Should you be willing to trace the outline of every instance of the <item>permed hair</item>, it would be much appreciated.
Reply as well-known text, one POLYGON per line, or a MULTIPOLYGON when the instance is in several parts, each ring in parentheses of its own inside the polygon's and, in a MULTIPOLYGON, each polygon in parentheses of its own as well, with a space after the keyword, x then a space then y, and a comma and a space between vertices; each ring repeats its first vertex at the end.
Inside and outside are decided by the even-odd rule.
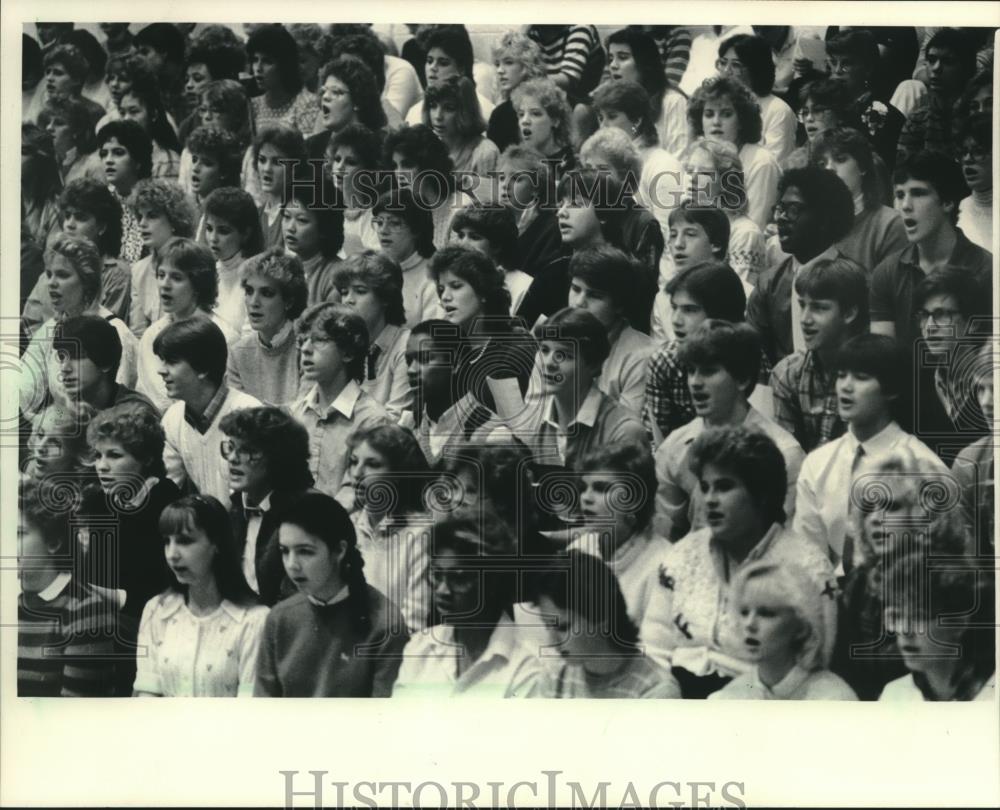
POLYGON ((415 477, 429 472, 427 460, 413 432, 394 424, 381 424, 355 431, 348 437, 347 446, 350 453, 365 442, 385 459, 388 470, 379 472, 377 484, 361 481, 355 482, 358 504, 371 507, 384 506, 387 500, 391 497, 389 513, 396 516, 423 512, 422 488, 415 477))
POLYGON ((482 301, 482 316, 487 317, 499 317, 508 315, 510 306, 510 294, 505 286, 503 273, 498 270, 492 259, 479 251, 463 245, 451 244, 435 252, 430 262, 429 273, 435 284, 440 284, 441 278, 445 273, 451 273, 472 287, 475 293, 482 301))
POLYGON ((594 371, 595 379, 600 373, 601 368, 610 353, 610 346, 607 330, 593 314, 585 310, 567 307, 556 312, 548 320, 534 328, 534 336, 540 343, 544 341, 565 342, 574 344, 584 364, 594 371))
POLYGON ((215 260, 208 248, 192 239, 184 237, 173 237, 161 248, 161 267, 168 264, 187 277, 194 292, 198 308, 209 313, 216 306, 218 295, 218 273, 215 260))
POLYGON ((429 85, 426 89, 422 113, 422 122, 429 127, 431 106, 442 106, 451 107, 456 113, 456 121, 459 134, 463 139, 470 140, 474 138, 486 129, 486 122, 479 104, 473 80, 463 76, 452 76, 435 85, 429 85))
POLYGON ((741 280, 734 270, 725 262, 699 264, 683 270, 668 281, 664 289, 668 296, 673 296, 682 291, 686 293, 704 309, 707 317, 724 320, 734 323, 744 321, 747 299, 741 280))
POLYGON ((517 269, 517 246, 518 232, 515 212, 499 203, 487 202, 482 204, 466 206, 457 211, 451 221, 450 230, 455 233, 462 229, 473 231, 488 242, 497 264, 507 270, 517 269))
POLYGON ((305 310, 308 300, 308 289, 301 261, 298 257, 288 253, 282 248, 276 247, 252 256, 240 266, 240 276, 241 282, 253 275, 259 275, 275 282, 285 307, 287 318, 291 321, 298 319, 305 310))
POLYGON ((218 79, 207 83, 200 92, 201 104, 216 111, 229 123, 231 132, 244 150, 251 142, 251 127, 250 108, 245 90, 238 81, 230 79, 218 79))
MULTIPOLYGON (((353 254, 338 264, 334 277, 335 286, 340 289, 346 288, 353 282, 357 281, 370 288, 382 306, 386 323, 398 326, 405 325, 405 317, 402 288, 403 284, 403 275, 400 266, 388 256, 372 250, 365 250, 360 253, 353 254)), ((372 341, 379 336, 373 334, 372 341)))
POLYGON ((723 320, 710 318, 700 324, 687 338, 678 355, 679 362, 689 367, 721 366, 737 381, 746 383, 744 393, 747 398, 753 393, 759 373, 762 348, 760 336, 754 328, 745 322, 734 323, 723 320))
MULTIPOLYGON (((656 507, 656 494, 658 483, 653 455, 647 446, 629 442, 599 446, 582 455, 576 462, 576 471, 582 474, 600 473, 617 478, 628 476, 632 478, 631 483, 627 478, 621 481, 621 485, 629 489, 640 488, 643 498, 627 497, 628 502, 638 504, 629 516, 633 524, 633 534, 644 531, 651 523, 656 507)), ((612 499, 610 491, 607 496, 612 499)))
POLYGON ((116 197, 111 192, 106 184, 89 177, 81 177, 71 182, 64 188, 59 200, 59 206, 63 219, 70 212, 94 217, 99 227, 103 227, 103 231, 97 237, 96 244, 102 255, 117 257, 120 251, 122 234, 121 218, 122 208, 116 197))
POLYGON ((565 146, 570 143, 572 135, 571 110, 565 94, 552 80, 546 77, 524 81, 512 91, 510 98, 515 110, 529 97, 539 104, 552 121, 555 143, 560 146, 565 146))
POLYGON ((209 317, 197 316, 174 321, 154 339, 153 350, 154 354, 166 363, 182 361, 187 362, 197 374, 205 374, 216 386, 221 385, 225 377, 228 352, 225 336, 219 327, 209 317))
POLYGON ((199 126, 192 131, 186 140, 186 147, 191 154, 209 157, 219 165, 220 179, 218 187, 239 187, 244 150, 233 133, 213 127, 199 126))
POLYGON ((320 96, 322 89, 328 78, 332 77, 343 83, 347 89, 355 109, 358 122, 371 130, 381 130, 386 126, 387 118, 381 103, 381 99, 375 76, 366 64, 358 57, 345 53, 324 65, 320 74, 320 96))
POLYGON ((81 50, 74 45, 65 43, 56 45, 43 56, 43 66, 45 70, 54 65, 61 65, 78 89, 82 88, 89 71, 89 65, 81 50))
POLYGON ((789 187, 797 189, 805 204, 813 211, 820 221, 828 244, 832 244, 841 240, 850 232, 854 222, 854 205, 852 195, 842 180, 832 172, 822 169, 817 166, 808 166, 789 170, 780 178, 778 190, 779 199, 789 187))
POLYGON ((637 190, 642 171, 642 160, 636 147, 631 138, 623 131, 615 127, 601 127, 581 145, 579 157, 583 166, 587 168, 600 168, 603 164, 608 166, 618 181, 633 195, 637 190))
POLYGON ((539 78, 543 78, 548 75, 542 52, 538 44, 525 34, 519 31, 510 30, 503 33, 492 49, 492 57, 495 64, 507 58, 517 61, 521 65, 522 71, 522 81, 539 78))
POLYGON ((251 33, 246 44, 247 59, 251 64, 256 54, 263 54, 272 58, 277 66, 281 83, 286 93, 295 96, 302 90, 302 82, 298 54, 298 46, 294 38, 281 23, 262 26, 251 33))
POLYGON ((103 260, 97 248, 90 239, 62 234, 57 238, 50 248, 52 256, 61 256, 68 261, 80 280, 84 303, 89 306, 100 300, 102 288, 103 270, 103 260))
POLYGON ((784 457, 772 439, 764 433, 741 425, 735 425, 708 428, 695 439, 690 449, 688 462, 691 472, 699 479, 706 466, 712 466, 732 474, 738 478, 750 493, 752 502, 757 506, 765 526, 775 523, 784 524, 786 517, 783 506, 787 490, 787 475, 784 457))
POLYGON ((162 215, 166 217, 175 236, 188 237, 193 235, 196 218, 196 214, 189 200, 178 184, 172 181, 161 179, 145 179, 139 181, 133 190, 129 200, 129 205, 137 216, 142 211, 147 211, 155 215, 162 215))
POLYGON ((688 104, 688 119, 691 130, 695 137, 704 137, 704 130, 702 118, 707 101, 717 101, 724 98, 728 99, 735 109, 738 121, 738 132, 737 137, 740 145, 758 143, 763 136, 761 111, 759 104, 748 87, 737 81, 726 77, 714 77, 705 80, 700 87, 695 90, 688 104))
POLYGON ((127 150, 128 154, 136 168, 136 176, 141 179, 150 178, 152 169, 152 140, 139 124, 130 120, 117 119, 109 122, 99 129, 97 135, 97 141, 99 149, 103 149, 110 140, 114 139, 127 150))
POLYGON ((92 447, 101 442, 115 442, 140 462, 143 476, 163 478, 166 474, 163 459, 165 435, 161 422, 149 409, 130 403, 123 403, 99 412, 87 427, 87 442, 92 447))
POLYGON ((388 134, 384 147, 384 164, 390 168, 393 164, 393 155, 400 154, 405 161, 417 167, 418 172, 429 172, 437 174, 450 192, 454 190, 453 163, 447 148, 428 126, 421 124, 402 128, 388 134))
POLYGON ((297 322, 297 334, 304 336, 315 333, 331 338, 344 358, 348 378, 358 381, 363 379, 370 340, 365 322, 354 310, 340 304, 323 302, 314 305, 306 310, 297 322))
POLYGON ((228 437, 251 445, 263 454, 270 487, 275 491, 285 493, 306 490, 315 483, 309 465, 310 452, 308 432, 304 426, 289 414, 276 407, 256 407, 236 410, 226 414, 219 423, 219 429, 228 437))
POLYGON ((233 227, 240 235, 240 250, 243 256, 252 256, 261 252, 265 246, 258 210, 250 194, 242 189, 231 187, 220 187, 211 192, 203 203, 205 217, 211 217, 225 222, 233 227))
POLYGON ((630 121, 634 122, 634 136, 646 147, 657 146, 659 137, 655 127, 655 120, 652 116, 650 97, 644 88, 636 82, 624 80, 606 82, 595 89, 593 93, 593 106, 596 111, 617 111, 623 113, 630 121))

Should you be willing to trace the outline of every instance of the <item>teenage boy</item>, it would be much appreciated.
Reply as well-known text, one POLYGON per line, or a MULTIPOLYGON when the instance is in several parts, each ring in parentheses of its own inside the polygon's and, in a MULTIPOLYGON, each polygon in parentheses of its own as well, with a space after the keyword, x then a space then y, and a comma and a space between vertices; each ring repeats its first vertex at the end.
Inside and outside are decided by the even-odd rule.
POLYGON ((290 413, 306 427, 310 438, 310 466, 317 489, 334 497, 340 488, 347 464, 348 439, 355 431, 391 421, 385 409, 361 388, 369 347, 368 333, 363 318, 350 308, 333 303, 320 303, 305 311, 298 323, 300 362, 304 383, 309 386, 304 394, 289 406, 290 413))
POLYGON ((955 268, 973 276, 982 286, 984 298, 991 299, 992 255, 969 241, 956 224, 959 202, 969 193, 961 171, 956 161, 941 153, 926 151, 914 156, 897 167, 893 175, 894 206, 901 214, 910 244, 899 253, 886 259, 875 268, 871 278, 870 307, 873 333, 894 336, 905 351, 909 351, 918 335, 913 298, 916 285, 931 271, 948 267, 955 268))
POLYGON ((230 389, 224 382, 227 362, 226 338, 220 328, 208 318, 195 317, 172 322, 154 341, 153 350, 162 363, 160 374, 170 398, 176 400, 164 413, 162 421, 166 439, 164 461, 168 477, 180 487, 191 484, 200 494, 213 496, 226 504, 229 499, 229 467, 220 452, 221 442, 226 438, 219 426, 225 415, 237 409, 259 407, 261 403, 250 395, 230 389))
POLYGON ((793 435, 806 452, 842 435, 847 428, 839 415, 835 387, 834 361, 844 342, 867 329, 868 289, 866 272, 859 264, 845 257, 818 261, 796 275, 794 284, 801 321, 805 349, 787 356, 776 365, 770 378, 774 407, 774 421, 793 435))
POLYGON ((148 397, 115 381, 123 353, 121 339, 112 325, 104 318, 94 315, 82 315, 69 318, 59 324, 52 342, 59 363, 59 378, 63 390, 71 401, 85 402, 100 411, 116 405, 128 403, 148 409, 158 419, 160 414, 148 397))
POLYGON ((906 376, 903 356, 896 341, 884 335, 863 334, 850 339, 841 348, 836 357, 836 391, 839 413, 848 428, 843 436, 827 443, 808 454, 802 465, 798 480, 793 533, 804 541, 811 541, 827 552, 836 565, 844 557, 849 515, 861 492, 854 492, 855 484, 866 468, 890 452, 901 451, 942 471, 947 469, 925 444, 902 429, 893 417, 893 406, 902 393, 906 376))
POLYGON ((742 425, 766 434, 772 440, 783 456, 787 474, 787 489, 784 505, 786 516, 791 517, 795 502, 795 485, 804 454, 795 438, 752 406, 748 400, 756 384, 760 362, 760 339, 754 329, 746 324, 711 319, 704 322, 689 336, 679 354, 680 361, 688 369, 687 380, 696 414, 692 421, 671 433, 656 451, 655 462, 658 484, 654 527, 659 535, 675 542, 691 531, 706 526, 703 507, 698 493, 698 482, 688 463, 689 450, 694 441, 706 428, 728 425, 742 425))
POLYGON ((789 255, 763 273, 748 301, 746 319, 762 336, 765 351, 772 365, 793 352, 805 349, 800 320, 800 309, 794 305, 793 280, 803 267, 820 260, 835 258, 841 255, 835 245, 852 229, 854 205, 851 193, 842 180, 833 173, 813 166, 788 171, 782 178, 779 187, 779 201, 774 210, 781 251, 789 255))

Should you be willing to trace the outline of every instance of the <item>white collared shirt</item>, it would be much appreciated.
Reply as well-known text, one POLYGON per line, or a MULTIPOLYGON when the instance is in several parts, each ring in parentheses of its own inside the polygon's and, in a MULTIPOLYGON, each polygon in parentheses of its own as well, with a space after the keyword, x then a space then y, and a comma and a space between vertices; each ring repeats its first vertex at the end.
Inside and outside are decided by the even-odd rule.
POLYGON ((544 405, 544 421, 555 430, 558 452, 563 463, 565 463, 568 444, 568 436, 574 425, 579 424, 592 428, 595 424, 601 401, 601 391, 595 384, 591 387, 579 408, 576 415, 564 432, 560 426, 556 410, 555 397, 550 395, 544 405))
POLYGON ((70 582, 72 577, 69 572, 64 571, 57 574, 51 583, 44 589, 37 594, 40 599, 47 602, 53 601, 63 592, 70 582))
POLYGON ((328 600, 321 600, 311 595, 305 594, 308 601, 319 607, 331 606, 347 599, 349 595, 349 587, 344 585, 333 597, 328 600))
MULTIPOLYGON (((257 541, 262 523, 263 515, 252 515, 247 520, 246 542, 244 549, 242 564, 243 572, 248 584, 256 593, 260 593, 255 568, 257 541)), ((256 507, 263 512, 270 511, 270 500, 272 492, 267 494, 256 507)), ((242 497, 243 505, 246 510, 249 506, 245 492, 242 497)))

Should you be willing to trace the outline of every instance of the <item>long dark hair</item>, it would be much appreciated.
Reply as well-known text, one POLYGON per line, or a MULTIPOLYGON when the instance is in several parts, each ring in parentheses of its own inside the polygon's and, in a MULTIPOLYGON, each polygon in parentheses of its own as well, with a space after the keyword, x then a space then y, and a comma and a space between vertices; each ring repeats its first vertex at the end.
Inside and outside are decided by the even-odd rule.
MULTIPOLYGON (((221 597, 237 605, 246 607, 258 604, 257 597, 248 584, 243 573, 240 554, 237 548, 228 511, 217 499, 211 496, 193 495, 184 497, 165 507, 158 520, 158 530, 164 538, 188 531, 192 525, 202 530, 217 551, 212 564, 212 572, 221 597)), ((174 579, 168 589, 187 595, 187 586, 174 579)))
POLYGON ((324 543, 333 554, 337 552, 340 541, 347 541, 346 552, 339 565, 339 576, 347 585, 351 621, 354 631, 361 637, 366 637, 372 628, 371 607, 367 582, 363 572, 364 561, 358 548, 355 529, 345 509, 333 498, 317 491, 307 491, 288 505, 282 516, 282 524, 292 524, 324 543))

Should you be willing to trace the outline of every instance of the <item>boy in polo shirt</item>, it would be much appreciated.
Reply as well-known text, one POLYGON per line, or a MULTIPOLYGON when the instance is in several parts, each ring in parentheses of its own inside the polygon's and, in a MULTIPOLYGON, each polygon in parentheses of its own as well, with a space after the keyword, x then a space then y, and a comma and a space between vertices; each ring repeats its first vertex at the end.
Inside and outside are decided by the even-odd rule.
POLYGON ((391 421, 387 411, 361 388, 359 382, 363 379, 369 346, 368 332, 362 317, 346 306, 322 302, 308 309, 298 322, 300 361, 304 383, 313 383, 303 395, 289 406, 289 412, 307 428, 310 439, 310 465, 317 489, 334 497, 341 486, 347 463, 347 440, 354 431, 391 421))
POLYGON ((710 319, 701 324, 688 339, 680 353, 680 360, 688 369, 687 380, 696 414, 692 421, 671 433, 655 453, 655 464, 658 483, 654 526, 658 534, 674 541, 705 525, 697 480, 688 463, 688 453, 693 442, 706 428, 728 425, 742 425, 766 434, 781 451, 787 473, 787 483, 784 510, 788 518, 793 514, 795 503, 795 484, 804 454, 795 438, 753 407, 748 400, 755 387, 759 369, 760 340, 754 329, 746 324, 710 319))
POLYGON ((894 206, 901 214, 910 245, 877 265, 871 277, 870 305, 872 333, 894 336, 905 350, 911 347, 918 336, 918 325, 914 320, 914 290, 921 279, 933 270, 951 267, 971 274, 982 286, 984 296, 991 296, 992 255, 969 241, 957 226, 959 202, 969 193, 958 164, 944 153, 926 151, 914 156, 897 167, 894 173, 894 206))
POLYGON ((793 532, 798 537, 812 542, 829 554, 832 561, 838 564, 845 555, 849 515, 857 498, 861 497, 863 479, 855 492, 855 484, 874 461, 895 450, 908 451, 918 459, 943 472, 947 469, 928 447, 900 427, 893 417, 893 407, 903 391, 907 371, 898 344, 891 338, 881 335, 863 334, 848 340, 842 347, 836 358, 836 390, 839 415, 847 425, 847 432, 839 438, 823 445, 806 456, 798 480, 793 532))
POLYGON ((193 317, 173 322, 156 337, 152 350, 162 362, 160 373, 170 398, 176 400, 165 412, 161 421, 165 434, 164 462, 168 477, 181 488, 191 485, 202 495, 211 495, 224 503, 229 501, 229 468, 220 451, 221 442, 226 438, 219 425, 224 416, 237 409, 259 407, 261 403, 250 395, 230 389, 224 382, 227 362, 226 338, 220 328, 208 317, 193 317))
POLYGON ((799 321, 799 309, 793 306, 793 280, 803 267, 815 261, 841 255, 835 245, 848 234, 853 224, 854 206, 852 195, 842 180, 833 173, 815 166, 789 170, 782 178, 779 187, 779 200, 774 212, 781 250, 789 256, 763 272, 747 304, 747 320, 761 335, 768 357, 773 365, 791 353, 805 348, 799 321))
POLYGON ((822 260, 802 270, 795 278, 794 286, 800 311, 805 349, 787 356, 774 367, 770 380, 773 397, 775 422, 794 435, 806 453, 842 434, 846 428, 839 415, 834 384, 833 361, 845 341, 867 329, 868 287, 865 270, 853 260, 842 257, 822 260))

